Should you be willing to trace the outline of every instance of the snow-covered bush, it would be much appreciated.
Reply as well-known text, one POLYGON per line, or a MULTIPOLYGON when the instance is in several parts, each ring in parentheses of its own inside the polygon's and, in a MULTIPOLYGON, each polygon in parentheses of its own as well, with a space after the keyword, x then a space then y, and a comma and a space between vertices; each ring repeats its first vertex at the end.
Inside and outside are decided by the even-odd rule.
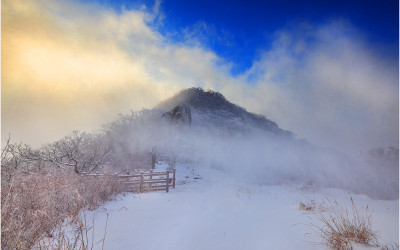
POLYGON ((69 171, 64 171, 58 170, 44 173, 19 173, 15 175, 11 182, 2 182, 1 193, 1 245, 3 249, 29 249, 33 246, 44 236, 52 237, 59 226, 67 221, 71 224, 75 224, 79 222, 79 214, 84 209, 95 209, 103 202, 110 199, 121 191, 117 181, 112 179, 96 178, 89 179, 69 171))

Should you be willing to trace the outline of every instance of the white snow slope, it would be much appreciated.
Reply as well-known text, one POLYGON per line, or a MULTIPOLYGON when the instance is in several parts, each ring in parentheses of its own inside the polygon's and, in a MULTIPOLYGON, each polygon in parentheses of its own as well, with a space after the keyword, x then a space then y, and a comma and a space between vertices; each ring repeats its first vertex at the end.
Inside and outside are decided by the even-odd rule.
MULTIPOLYGON (((300 201, 306 203, 312 199, 318 203, 327 198, 337 201, 342 204, 349 204, 350 196, 346 191, 335 189, 309 189, 305 191, 299 186, 294 184, 266 185, 247 183, 243 183, 218 170, 190 164, 182 164, 177 166, 177 184, 175 189, 171 189, 169 193, 160 192, 137 194, 128 194, 108 203, 103 207, 88 213, 89 218, 95 216, 94 227, 94 249, 102 249, 103 244, 102 240, 106 229, 104 249, 173 249, 177 250, 204 249, 327 249, 325 245, 316 243, 321 243, 321 238, 306 224, 311 223, 320 224, 314 215, 298 209, 300 201)), ((381 246, 399 244, 399 201, 392 201, 372 200, 366 196, 351 194, 358 208, 363 209, 368 205, 369 211, 373 211, 372 218, 372 229, 379 232, 381 246)), ((161 170, 165 165, 156 166, 161 170)))

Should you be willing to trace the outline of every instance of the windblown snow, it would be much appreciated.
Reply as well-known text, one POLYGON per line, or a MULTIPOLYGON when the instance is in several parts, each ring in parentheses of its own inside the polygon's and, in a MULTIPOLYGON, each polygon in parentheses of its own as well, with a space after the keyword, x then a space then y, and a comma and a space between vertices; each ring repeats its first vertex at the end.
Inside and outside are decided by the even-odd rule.
MULTIPOLYGON (((313 200, 318 203, 327 198, 344 204, 349 203, 350 194, 355 201, 358 208, 364 208, 368 205, 368 210, 373 210, 372 221, 373 229, 379 231, 380 243, 387 246, 398 244, 399 226, 398 201, 378 200, 373 200, 364 195, 351 194, 339 189, 330 189, 284 183, 277 185, 267 185, 251 183, 233 178, 220 170, 209 167, 192 164, 177 164, 177 187, 168 193, 160 192, 154 193, 128 194, 108 203, 103 207, 87 214, 89 219, 95 217, 94 224, 94 249, 154 249, 316 249, 327 249, 321 242, 321 239, 308 224, 313 223, 319 223, 313 215, 299 209, 299 203, 313 200)), ((156 169, 162 171, 166 164, 160 164, 156 169)), ((357 245, 361 250, 369 247, 357 245)), ((90 229, 89 236, 93 233, 90 229)))

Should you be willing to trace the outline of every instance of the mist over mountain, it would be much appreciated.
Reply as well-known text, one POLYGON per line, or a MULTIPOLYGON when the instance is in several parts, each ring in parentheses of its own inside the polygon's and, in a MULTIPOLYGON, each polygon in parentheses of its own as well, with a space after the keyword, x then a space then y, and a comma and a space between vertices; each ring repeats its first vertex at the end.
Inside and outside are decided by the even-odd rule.
POLYGON ((380 164, 374 164, 362 158, 353 158, 343 153, 330 149, 321 148, 305 140, 296 138, 292 132, 282 129, 274 122, 261 115, 250 113, 243 108, 230 102, 220 93, 210 90, 205 90, 198 88, 189 88, 181 91, 172 97, 160 103, 153 109, 134 112, 108 125, 106 139, 107 143, 111 145, 114 162, 112 169, 121 169, 125 171, 134 167, 146 168, 150 166, 149 160, 151 152, 156 151, 158 160, 166 161, 173 165, 176 161, 196 164, 200 167, 209 167, 220 170, 233 177, 242 180, 259 183, 260 185, 282 183, 312 184, 323 187, 334 187, 365 194, 378 199, 394 199, 398 197, 398 159, 383 169, 380 164))
POLYGON ((174 96, 158 104, 155 108, 133 111, 127 115, 122 115, 112 123, 104 125, 102 132, 97 134, 74 132, 57 141, 34 150, 28 145, 14 144, 7 147, 12 151, 10 156, 15 156, 20 160, 14 161, 12 157, 7 158, 2 166, 2 176, 11 180, 16 171, 27 172, 47 169, 69 169, 77 174, 85 172, 100 172, 125 173, 126 171, 147 170, 151 169, 153 157, 172 166, 178 163, 189 164, 194 168, 211 168, 231 177, 232 181, 254 183, 258 185, 280 184, 285 183, 330 188, 338 188, 357 193, 365 194, 376 199, 397 199, 399 194, 399 168, 398 149, 393 147, 386 149, 377 148, 357 157, 351 157, 343 152, 320 147, 303 139, 296 138, 292 132, 282 129, 274 122, 261 115, 256 115, 230 102, 221 94, 214 91, 197 88, 189 88, 181 91, 174 96), (25 163, 16 167, 13 162, 25 163))

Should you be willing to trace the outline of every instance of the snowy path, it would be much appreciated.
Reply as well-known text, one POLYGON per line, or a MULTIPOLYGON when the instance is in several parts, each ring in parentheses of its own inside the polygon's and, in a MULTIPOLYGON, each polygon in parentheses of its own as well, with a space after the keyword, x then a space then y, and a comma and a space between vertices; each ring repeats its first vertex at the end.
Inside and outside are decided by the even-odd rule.
MULTIPOLYGON (((194 171, 183 166, 178 166, 177 171, 177 182, 188 181, 188 183, 179 185, 168 194, 163 192, 139 194, 130 194, 115 201, 110 202, 96 211, 95 230, 95 243, 103 238, 106 214, 109 213, 107 231, 104 249, 259 249, 325 249, 320 245, 312 245, 305 241, 319 241, 319 238, 307 238, 304 234, 312 231, 301 223, 307 223, 307 216, 298 209, 300 201, 306 201, 306 197, 294 187, 284 186, 263 186, 247 184, 238 184, 218 171, 210 169, 204 169, 200 172, 194 171), (203 179, 192 179, 198 175, 203 179)), ((364 196, 353 196, 361 207, 367 205, 374 210, 374 229, 381 231, 382 238, 389 242, 398 242, 398 201, 373 201, 364 196)), ((327 190, 329 196, 339 201, 348 197, 342 190, 327 190)), ((322 196, 322 194, 316 194, 308 193, 307 196, 322 196)), ((95 249, 101 249, 102 243, 98 243, 95 249)), ((95 214, 91 212, 89 216, 95 214)))

